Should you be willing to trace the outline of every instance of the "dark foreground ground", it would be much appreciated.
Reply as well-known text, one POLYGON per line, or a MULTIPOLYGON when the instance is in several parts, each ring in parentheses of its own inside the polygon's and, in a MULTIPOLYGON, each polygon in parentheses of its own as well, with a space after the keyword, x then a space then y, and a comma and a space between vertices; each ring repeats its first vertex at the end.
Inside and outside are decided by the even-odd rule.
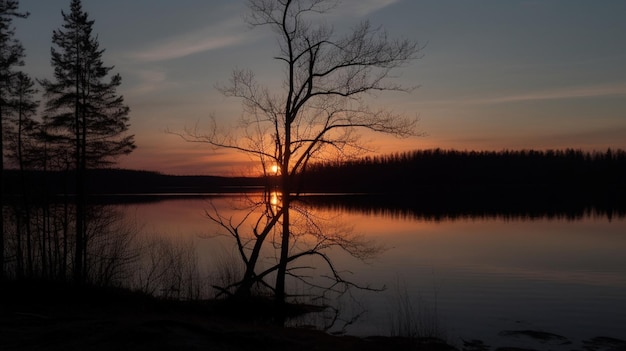
MULTIPOLYGON (((400 338, 361 338, 346 336, 334 336, 315 330, 280 328, 261 322, 258 317, 243 318, 241 308, 222 302, 200 302, 188 303, 159 300, 145 295, 122 290, 86 288, 78 289, 57 284, 39 283, 16 284, 12 282, 0 285, 0 350, 151 350, 290 350, 389 350, 416 349, 417 341, 400 338)), ((422 350, 452 350, 450 346, 441 341, 423 341, 422 350)))
POLYGON ((626 341, 600 337, 575 345, 563 337, 549 333, 533 331, 508 331, 512 347, 491 347, 478 340, 453 341, 459 345, 451 345, 440 340, 416 340, 407 338, 334 336, 315 330, 287 328, 278 328, 262 322, 256 317, 242 317, 242 308, 221 302, 204 302, 186 303, 158 300, 144 295, 121 290, 86 288, 78 289, 62 285, 37 283, 18 284, 5 282, 0 287, 0 350, 151 350, 294 350, 298 351, 315 350, 370 350, 479 351, 570 350, 593 351, 626 351, 626 341), (523 348, 514 346, 519 340, 530 341, 539 347, 523 348))

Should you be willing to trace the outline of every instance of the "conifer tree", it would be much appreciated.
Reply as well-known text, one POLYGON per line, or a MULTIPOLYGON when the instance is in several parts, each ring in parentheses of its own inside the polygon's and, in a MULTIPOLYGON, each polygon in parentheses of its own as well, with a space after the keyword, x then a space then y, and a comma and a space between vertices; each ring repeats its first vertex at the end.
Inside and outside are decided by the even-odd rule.
POLYGON ((35 87, 35 83, 30 76, 23 72, 18 72, 14 77, 11 89, 12 100, 9 101, 9 105, 14 112, 12 116, 8 116, 7 121, 9 123, 9 141, 11 145, 9 152, 9 157, 15 161, 20 171, 24 171, 26 167, 32 163, 31 160, 36 156, 31 152, 35 139, 35 134, 39 123, 34 118, 36 114, 39 103, 35 98, 37 91, 35 87))
POLYGON ((94 22, 83 9, 80 0, 72 0, 69 13, 62 12, 64 22, 61 28, 53 32, 51 56, 51 62, 54 69, 54 80, 42 80, 47 100, 44 121, 56 134, 56 141, 67 144, 67 149, 72 151, 73 166, 76 174, 76 239, 74 257, 74 278, 78 283, 85 280, 86 246, 86 210, 87 202, 86 185, 87 169, 112 164, 117 156, 130 153, 135 147, 133 135, 127 134, 129 123, 129 109, 122 96, 116 94, 116 90, 121 84, 120 74, 109 75, 114 67, 104 65, 102 58, 104 51, 99 48, 98 38, 92 34, 94 22))
MULTIPOLYGON (((35 147, 36 142, 35 138, 38 122, 33 119, 37 111, 39 104, 35 99, 36 90, 34 81, 24 72, 17 72, 13 77, 10 90, 12 99, 7 102, 13 112, 7 120, 8 126, 5 135, 9 142, 10 147, 8 155, 17 165, 20 172, 21 211, 15 216, 23 216, 24 221, 22 226, 26 233, 26 260, 29 276, 33 275, 33 241, 31 229, 31 216, 28 186, 25 173, 26 167, 32 164, 32 160, 36 158, 37 151, 35 147)), ((18 247, 17 277, 23 276, 24 269, 22 249, 18 247)), ((21 232, 17 232, 18 243, 20 240, 21 232)))
MULTIPOLYGON (((14 38, 15 32, 12 22, 13 18, 26 18, 28 13, 19 12, 19 0, 0 0, 0 140, 0 188, 0 194, 3 192, 4 181, 3 177, 4 173, 4 160, 5 124, 8 116, 13 114, 14 110, 10 103, 12 96, 11 88, 16 73, 15 68, 24 64, 24 50, 19 40, 14 38)), ((0 279, 4 277, 4 244, 5 240, 4 235, 4 215, 2 203, 0 201, 0 279)))

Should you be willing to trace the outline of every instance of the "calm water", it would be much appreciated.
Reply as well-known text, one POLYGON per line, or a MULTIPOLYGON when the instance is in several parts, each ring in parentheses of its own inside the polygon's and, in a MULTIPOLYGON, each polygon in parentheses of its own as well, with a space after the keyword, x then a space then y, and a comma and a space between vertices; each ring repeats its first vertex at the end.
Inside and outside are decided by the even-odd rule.
MULTIPOLYGON (((436 310, 439 321, 452 341, 477 338, 497 343, 498 333, 504 330, 541 330, 566 336, 572 340, 581 340, 597 336, 608 336, 626 339, 626 221, 623 217, 587 216, 574 220, 540 218, 531 220, 524 219, 472 218, 437 221, 337 209, 320 212, 354 226, 354 230, 384 245, 388 249, 375 260, 365 263, 340 254, 335 255, 338 267, 353 272, 350 276, 354 281, 389 288, 382 293, 354 292, 360 306, 348 305, 348 309, 366 308, 367 312, 358 322, 347 329, 349 333, 359 335, 390 334, 389 326, 399 290, 408 294, 415 309, 436 310)), ((214 237, 218 229, 203 215, 211 202, 223 212, 235 211, 224 198, 209 199, 192 197, 140 204, 123 205, 126 214, 137 219, 145 233, 195 241, 201 265, 208 267, 216 260, 233 251, 233 244, 225 237, 214 237)))

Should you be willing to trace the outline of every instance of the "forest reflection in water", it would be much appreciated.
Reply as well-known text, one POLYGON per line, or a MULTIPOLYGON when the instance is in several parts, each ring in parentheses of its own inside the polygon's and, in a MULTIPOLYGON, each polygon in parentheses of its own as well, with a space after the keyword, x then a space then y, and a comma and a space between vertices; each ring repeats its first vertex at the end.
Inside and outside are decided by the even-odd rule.
MULTIPOLYGON (((364 263, 338 252, 334 257, 338 268, 353 273, 348 277, 357 282, 389 287, 384 293, 353 292, 360 303, 357 307, 346 301, 348 311, 362 308, 368 311, 357 323, 348 328, 348 333, 360 335, 388 334, 395 285, 401 285, 415 304, 434 306, 447 332, 453 337, 488 338, 503 330, 543 330, 580 339, 600 335, 624 338, 626 321, 626 213, 623 209, 589 206, 516 211, 505 205, 500 212, 484 208, 457 208, 447 212, 442 209, 422 208, 416 199, 412 206, 393 205, 393 200, 377 197, 328 195, 303 197, 303 202, 316 210, 319 215, 343 221, 368 238, 383 244, 388 249, 374 260, 364 263)), ((195 242, 201 266, 209 267, 235 251, 233 243, 223 236, 216 236, 217 227, 206 218, 204 211, 212 205, 225 213, 236 215, 238 196, 212 196, 153 197, 152 201, 122 205, 126 214, 137 219, 146 233, 156 233, 195 242)))
POLYGON ((434 199, 431 195, 424 199, 418 196, 404 197, 385 195, 357 194, 326 194, 324 195, 310 195, 303 198, 304 202, 319 209, 334 211, 357 213, 408 220, 443 221, 451 221, 469 219, 531 220, 536 219, 551 219, 582 220, 590 217, 605 218, 610 221, 614 218, 622 219, 626 218, 626 205, 608 201, 591 202, 585 201, 578 202, 567 199, 562 200, 551 198, 539 197, 531 204, 527 201, 518 202, 514 197, 494 199, 476 194, 467 194, 467 196, 450 198, 442 197, 434 199))

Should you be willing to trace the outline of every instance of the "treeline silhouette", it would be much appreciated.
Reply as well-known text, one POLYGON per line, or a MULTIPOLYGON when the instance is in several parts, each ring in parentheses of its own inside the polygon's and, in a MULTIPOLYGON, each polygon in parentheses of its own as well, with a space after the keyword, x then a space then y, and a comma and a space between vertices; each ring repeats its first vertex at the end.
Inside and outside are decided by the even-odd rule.
POLYGON ((578 219, 588 216, 601 216, 609 219, 626 216, 626 152, 622 150, 608 150, 604 152, 585 152, 573 149, 538 151, 534 150, 468 151, 433 149, 398 153, 342 162, 322 162, 312 165, 301 178, 301 191, 305 193, 335 193, 358 194, 332 197, 305 197, 305 201, 317 207, 431 220, 495 217, 509 219, 553 218, 562 219, 578 219))
MULTIPOLYGON (((335 193, 335 196, 307 195, 300 198, 309 206, 405 218, 413 218, 439 221, 472 218, 531 219, 540 218, 577 220, 588 216, 598 216, 610 219, 626 217, 626 152, 620 150, 601 152, 584 152, 577 150, 533 151, 463 151, 434 149, 399 153, 344 162, 328 162, 313 164, 299 179, 301 193, 335 193)), ((3 209, 7 234, 5 263, 12 277, 34 276, 65 280, 70 272, 74 242, 71 224, 77 214, 71 198, 76 195, 73 171, 9 170, 4 176, 3 209)), ((115 284, 128 279, 129 267, 137 261, 137 253, 127 242, 135 234, 114 224, 120 214, 101 205, 160 200, 156 195, 223 193, 267 190, 273 180, 259 177, 173 176, 153 172, 116 169, 88 170, 89 218, 86 267, 91 282, 104 285, 115 284)))
MULTIPOLYGON (((186 176, 169 175, 151 171, 120 169, 88 169, 86 173, 86 182, 85 186, 89 197, 105 195, 145 195, 161 194, 165 195, 188 194, 225 193, 258 191, 263 187, 264 179, 257 177, 233 177, 192 175, 186 176)), ((28 185, 27 191, 34 201, 58 198, 63 196, 76 194, 76 186, 74 170, 60 171, 48 171, 32 170, 20 171, 14 170, 5 170, 5 195, 7 199, 19 197, 25 195, 20 183, 24 182, 28 185)))
POLYGON ((432 149, 397 153, 341 162, 320 162, 310 166, 300 179, 301 190, 307 192, 331 192, 413 194, 456 192, 494 192, 518 190, 531 192, 564 190, 575 194, 584 192, 615 191, 622 196, 626 183, 626 152, 622 150, 608 150, 604 152, 585 152, 573 149, 538 151, 534 150, 470 151, 432 149))
MULTIPOLYGON (((551 202, 590 199, 620 203, 626 201, 626 152, 622 150, 608 150, 604 152, 585 152, 573 149, 540 151, 530 150, 506 151, 465 151, 433 149, 397 153, 341 162, 321 162, 313 164, 298 179, 298 190, 303 193, 341 193, 384 194, 396 197, 444 196, 448 195, 460 198, 467 195, 471 201, 477 205, 494 197, 505 199, 515 194, 518 201, 526 203, 538 198, 558 196, 551 202)), ((259 191, 274 182, 262 177, 182 176, 161 174, 157 172, 121 169, 88 169, 87 186, 88 194, 154 194, 225 193, 259 191)), ((20 182, 29 183, 28 192, 39 197, 75 193, 74 171, 27 171, 7 170, 5 176, 5 195, 22 196, 20 182)))

